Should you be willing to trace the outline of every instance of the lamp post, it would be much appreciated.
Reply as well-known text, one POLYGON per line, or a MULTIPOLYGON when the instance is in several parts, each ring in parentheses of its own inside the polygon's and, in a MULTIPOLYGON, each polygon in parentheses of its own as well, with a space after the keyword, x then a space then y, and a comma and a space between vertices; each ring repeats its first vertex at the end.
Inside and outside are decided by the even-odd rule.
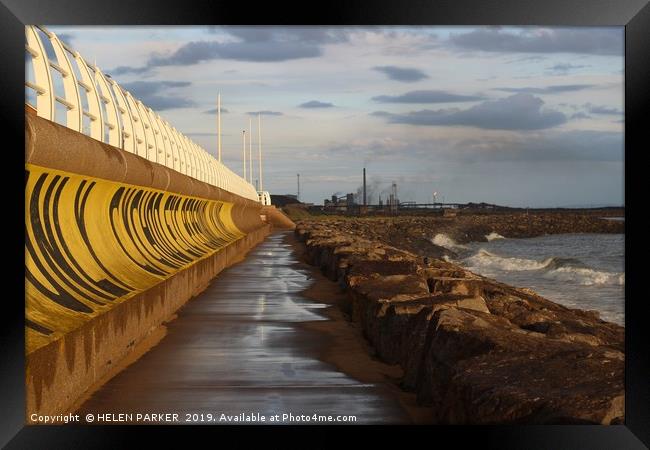
POLYGON ((259 190, 263 192, 262 175, 262 155, 261 132, 261 116, 258 112, 258 150, 259 172, 259 190))
POLYGON ((221 96, 219 92, 217 102, 217 113, 218 143, 218 161, 221 162, 221 96))
POLYGON ((242 133, 243 139, 243 176, 244 180, 247 180, 247 176, 246 157, 246 134, 245 136, 246 131, 244 129, 242 133))
POLYGON ((252 163, 252 120, 249 116, 249 170, 249 180, 252 185, 253 180, 252 163))

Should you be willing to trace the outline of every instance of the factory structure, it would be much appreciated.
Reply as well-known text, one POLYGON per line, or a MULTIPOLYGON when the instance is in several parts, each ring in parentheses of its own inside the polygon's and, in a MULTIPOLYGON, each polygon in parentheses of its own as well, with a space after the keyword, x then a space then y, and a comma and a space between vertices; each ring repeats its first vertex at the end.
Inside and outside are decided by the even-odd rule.
POLYGON ((344 195, 337 193, 333 194, 330 199, 324 199, 323 208, 324 212, 344 212, 356 214, 361 213, 365 213, 371 210, 375 211, 380 210, 391 212, 396 211, 400 205, 397 193, 397 184, 393 181, 390 191, 384 198, 379 194, 378 204, 373 205, 369 204, 367 196, 366 169, 363 167, 363 172, 362 191, 361 195, 353 193, 348 193, 344 195))
POLYGON ((340 192, 332 194, 330 198, 324 199, 322 206, 311 205, 308 209, 315 213, 355 215, 411 214, 417 213, 438 214, 447 217, 454 217, 458 210, 464 209, 495 210, 507 210, 511 208, 485 203, 469 203, 465 204, 437 202, 438 192, 432 192, 432 203, 417 203, 413 201, 401 201, 398 196, 398 187, 396 182, 392 182, 390 188, 379 193, 377 203, 373 204, 369 201, 366 180, 366 169, 363 167, 362 178, 362 184, 356 193, 341 194, 340 192))

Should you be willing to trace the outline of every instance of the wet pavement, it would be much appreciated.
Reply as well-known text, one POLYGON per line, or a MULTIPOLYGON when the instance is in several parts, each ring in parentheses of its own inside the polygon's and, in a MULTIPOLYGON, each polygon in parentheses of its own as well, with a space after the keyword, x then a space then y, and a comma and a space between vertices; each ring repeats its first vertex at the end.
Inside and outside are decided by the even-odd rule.
POLYGON ((224 423, 248 423, 245 419, 267 419, 262 423, 276 423, 271 417, 277 415, 281 423, 345 423, 314 420, 314 416, 356 415, 356 423, 410 423, 409 417, 384 385, 359 382, 316 358, 327 345, 327 335, 307 329, 301 323, 327 319, 318 312, 327 306, 302 297, 301 292, 311 285, 310 269, 303 269, 298 266, 291 244, 284 242, 285 233, 277 233, 270 236, 247 255, 244 261, 222 272, 200 296, 191 300, 177 312, 178 317, 167 325, 168 332, 161 342, 94 393, 82 406, 78 413, 133 414, 133 423, 138 414, 178 413, 178 423, 224 423), (291 413, 293 421, 281 420, 291 413))

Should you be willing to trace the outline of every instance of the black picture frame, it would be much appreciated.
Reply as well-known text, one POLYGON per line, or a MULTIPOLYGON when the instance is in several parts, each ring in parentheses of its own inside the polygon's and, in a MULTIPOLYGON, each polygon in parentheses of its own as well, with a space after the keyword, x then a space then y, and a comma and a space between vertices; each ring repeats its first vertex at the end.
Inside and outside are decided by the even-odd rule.
MULTIPOLYGON (((644 167, 642 163, 646 130, 644 119, 650 117, 650 6, 647 0, 448 0, 442 1, 408 0, 344 0, 297 4, 268 2, 253 5, 244 2, 149 0, 134 1, 62 0, 48 2, 35 0, 0 0, 0 54, 4 63, 0 72, 0 91, 3 99, 0 117, 6 144, 5 157, 12 156, 3 169, 6 205, 4 250, 5 270, 0 335, 2 358, 0 373, 0 444, 12 448, 121 448, 154 433, 170 445, 169 427, 111 426, 25 426, 24 388, 24 311, 23 270, 17 262, 24 258, 23 243, 15 237, 24 233, 24 198, 20 193, 19 165, 24 163, 21 145, 24 141, 24 66, 20 63, 24 49, 24 24, 65 25, 177 25, 185 24, 352 25, 500 25, 625 26, 625 150, 626 258, 625 314, 626 326, 626 425, 602 426, 571 425, 545 426, 418 427, 411 430, 397 430, 393 427, 372 427, 372 434, 380 438, 395 437, 405 445, 416 445, 413 432, 434 446, 446 441, 456 448, 471 444, 485 448, 565 449, 635 449, 650 446, 650 366, 648 330, 643 305, 647 301, 641 291, 643 274, 641 217, 644 167)), ((282 431, 281 446, 306 440, 318 448, 333 436, 327 427, 281 427, 276 429, 256 428, 271 440, 282 431)), ((249 428, 204 427, 200 432, 220 433, 236 431, 240 443, 252 435, 249 428)), ((197 428, 172 427, 186 445, 198 444, 197 428)))

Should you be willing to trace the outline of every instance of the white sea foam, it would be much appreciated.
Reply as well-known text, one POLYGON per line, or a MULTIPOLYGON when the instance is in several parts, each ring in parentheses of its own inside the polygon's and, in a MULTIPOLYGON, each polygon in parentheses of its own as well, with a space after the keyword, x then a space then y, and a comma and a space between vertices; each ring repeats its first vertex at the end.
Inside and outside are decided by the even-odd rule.
POLYGON ((547 279, 575 282, 582 285, 625 285, 625 273, 615 273, 597 270, 580 265, 580 261, 566 258, 548 258, 540 260, 501 256, 491 253, 484 249, 480 249, 477 253, 463 260, 470 268, 480 273, 492 273, 496 271, 507 271, 511 272, 528 271, 546 271, 542 276, 547 279))
POLYGON ((480 272, 486 269, 495 269, 505 271, 523 271, 538 270, 543 268, 551 262, 551 258, 540 261, 529 259, 510 257, 503 257, 489 252, 483 249, 479 249, 479 251, 465 260, 466 263, 480 272))
POLYGON ((565 266, 548 271, 544 276, 546 278, 556 279, 560 281, 572 281, 585 286, 594 285, 625 285, 625 278, 624 273, 613 273, 604 271, 600 271, 588 268, 565 266))
POLYGON ((601 312, 603 319, 615 322, 623 325, 625 273, 623 257, 624 240, 622 235, 565 234, 567 235, 551 235, 528 239, 499 239, 487 242, 467 244, 467 250, 457 252, 460 256, 451 258, 453 262, 459 263, 473 272, 514 286, 527 287, 552 301, 574 308, 595 309, 601 312))
POLYGON ((435 235, 431 242, 435 245, 443 247, 449 250, 462 249, 467 249, 468 247, 464 245, 456 243, 453 239, 445 234, 440 233, 435 235))
POLYGON ((491 233, 485 236, 488 241, 492 241, 498 239, 505 239, 503 236, 495 232, 491 232, 491 233))

